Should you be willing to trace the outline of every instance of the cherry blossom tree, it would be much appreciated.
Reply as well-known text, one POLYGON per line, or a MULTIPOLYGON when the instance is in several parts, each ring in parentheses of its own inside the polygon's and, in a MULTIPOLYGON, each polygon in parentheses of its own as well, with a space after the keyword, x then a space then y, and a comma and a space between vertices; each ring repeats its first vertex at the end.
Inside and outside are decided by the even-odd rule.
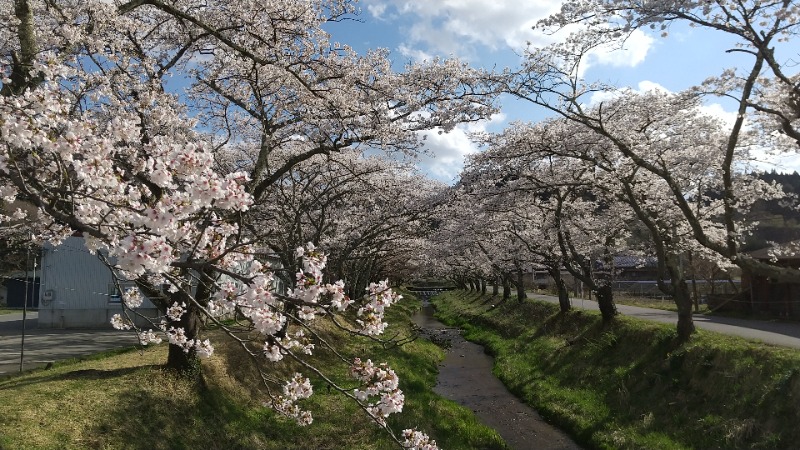
POLYGON ((615 199, 606 197, 597 187, 601 177, 591 163, 564 153, 573 145, 570 136, 571 130, 563 126, 566 122, 553 120, 533 125, 518 123, 504 132, 488 139, 490 149, 472 158, 464 176, 469 179, 482 180, 486 198, 494 204, 494 209, 503 213, 500 217, 502 231, 521 244, 528 260, 544 266, 555 282, 562 311, 569 310, 570 304, 565 283, 561 276, 561 270, 565 269, 577 279, 586 284, 596 295, 604 320, 611 320, 616 314, 611 287, 611 273, 596 270, 598 261, 609 258, 625 247, 626 227, 633 220, 627 210, 619 208, 615 199))
POLYGON ((348 150, 341 153, 315 156, 297 165, 264 193, 267 200, 255 207, 250 215, 253 231, 266 246, 279 255, 285 268, 295 264, 294 249, 306 242, 317 242, 329 252, 329 277, 346 281, 348 295, 363 292, 370 280, 384 278, 391 273, 395 280, 406 270, 405 266, 419 254, 419 239, 426 234, 433 206, 431 198, 443 186, 413 173, 408 167, 398 162, 375 157, 363 158, 358 150, 348 150))
MULTIPOLYGON (((591 193, 605 197, 608 202, 623 202, 649 232, 654 252, 659 261, 659 287, 674 298, 679 310, 678 335, 685 340, 694 330, 691 314, 691 298, 687 287, 683 260, 687 252, 714 254, 697 239, 697 233, 720 242, 728 238, 724 221, 724 200, 709 194, 724 191, 724 176, 726 138, 719 121, 702 114, 698 97, 692 92, 683 94, 618 92, 607 100, 593 104, 581 100, 592 88, 584 85, 548 55, 538 54, 537 65, 546 62, 548 73, 564 83, 547 94, 559 98, 562 106, 558 108, 531 90, 526 99, 550 106, 563 117, 544 122, 540 127, 508 133, 517 139, 515 146, 545 159, 554 157, 567 158, 587 163, 584 172, 591 175, 591 193)), ((737 173, 731 186, 737 197, 739 210, 744 211, 759 198, 770 198, 783 195, 776 188, 744 173, 737 173)), ((752 225, 742 222, 743 215, 738 215, 734 224, 740 241, 752 225)), ((748 147, 737 147, 736 161, 746 161, 748 147)), ((531 80, 526 74, 522 89, 527 89, 531 80)))
POLYGON ((689 3, 652 2, 645 5, 623 0, 608 2, 566 2, 561 12, 539 23, 539 27, 551 31, 578 24, 580 29, 560 44, 528 51, 523 67, 512 76, 506 90, 577 125, 570 137, 585 136, 573 156, 592 162, 614 178, 618 197, 629 205, 651 235, 661 266, 660 287, 674 297, 679 309, 679 335, 685 339, 693 330, 683 259, 687 252, 703 255, 722 267, 732 264, 777 279, 798 279, 798 271, 754 259, 740 251, 751 225, 741 220, 757 197, 778 198, 782 195, 777 189, 743 172, 754 149, 796 150, 795 117, 791 107, 797 94, 797 81, 789 66, 782 63, 774 46, 793 37, 797 30, 797 7, 792 3, 729 2, 689 3), (636 29, 652 27, 667 31, 676 20, 735 36, 741 45, 732 51, 752 55, 752 66, 727 71, 684 93, 670 94, 656 91, 643 94, 581 79, 587 56, 599 45, 620 44, 636 29), (737 120, 729 127, 700 114, 700 103, 709 93, 734 100, 738 106, 737 120))

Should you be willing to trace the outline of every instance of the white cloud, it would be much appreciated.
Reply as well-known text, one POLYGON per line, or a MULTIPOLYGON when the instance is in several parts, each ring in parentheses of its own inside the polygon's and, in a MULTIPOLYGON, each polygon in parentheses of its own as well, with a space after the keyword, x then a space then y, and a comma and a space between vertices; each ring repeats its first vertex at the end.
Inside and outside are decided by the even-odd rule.
POLYGON ((761 153, 755 153, 752 155, 756 161, 751 163, 753 167, 759 170, 770 171, 774 169, 779 172, 789 173, 796 172, 800 173, 800 154, 796 153, 780 154, 777 155, 766 152, 761 153))
POLYGON ((654 42, 654 38, 638 29, 633 31, 629 37, 621 44, 613 44, 605 45, 595 48, 589 55, 588 63, 587 67, 595 64, 616 67, 635 67, 642 63, 645 59, 654 42))
POLYGON ((469 138, 470 133, 485 132, 491 126, 504 122, 506 118, 503 114, 493 115, 490 121, 484 121, 460 125, 448 133, 440 133, 440 130, 431 130, 420 133, 424 138, 426 154, 420 155, 417 165, 424 172, 433 178, 446 183, 452 183, 456 180, 463 168, 466 156, 476 153, 481 149, 469 138))
POLYGON ((404 56, 410 59, 417 61, 432 61, 435 57, 431 54, 421 50, 412 48, 402 43, 398 48, 399 52, 404 56))
MULTIPOLYGON (((380 20, 393 22, 401 28, 405 41, 398 48, 404 56, 418 60, 421 56, 437 55, 447 57, 452 56, 472 61, 481 59, 480 52, 511 49, 521 55, 529 43, 535 46, 542 46, 564 38, 572 31, 577 30, 576 26, 571 26, 550 36, 532 28, 540 20, 560 10, 562 0, 546 0, 522 2, 515 0, 437 0, 433 1, 405 0, 363 0, 367 10, 372 16, 380 20)), ((590 66, 605 66, 620 68, 632 68, 640 65, 646 58, 655 42, 654 37, 635 29, 622 45, 605 45, 592 51, 581 67, 581 77, 590 66)))
POLYGON ((732 127, 736 119, 737 115, 737 111, 726 111, 721 104, 717 103, 712 103, 703 105, 699 108, 702 113, 718 118, 724 125, 725 127, 730 128, 732 127))
POLYGON ((550 0, 523 2, 516 0, 442 0, 430 1, 408 0, 363 0, 368 10, 375 18, 384 19, 389 8, 399 16, 404 16, 407 22, 412 24, 406 31, 408 40, 406 47, 424 47, 427 52, 447 56, 451 55, 464 58, 474 57, 478 45, 493 50, 508 47, 520 51, 530 42, 541 44, 552 39, 532 30, 532 26, 539 20, 559 10, 562 1, 550 0))
POLYGON ((387 20, 384 17, 387 8, 387 4, 376 3, 372 3, 367 5, 367 9, 371 16, 379 20, 387 20))

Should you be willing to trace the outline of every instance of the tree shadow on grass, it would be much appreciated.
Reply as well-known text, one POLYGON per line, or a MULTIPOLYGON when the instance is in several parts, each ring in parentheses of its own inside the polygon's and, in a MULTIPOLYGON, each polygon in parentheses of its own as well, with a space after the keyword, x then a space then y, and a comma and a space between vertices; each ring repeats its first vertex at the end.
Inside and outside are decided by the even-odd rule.
POLYGON ((138 366, 106 370, 94 369, 78 369, 70 371, 58 373, 52 373, 45 369, 38 370, 37 375, 32 375, 23 379, 10 378, 0 383, 0 390, 21 388, 21 387, 56 381, 83 380, 103 380, 123 377, 137 371, 158 367, 157 365, 144 365, 138 366))
POLYGON ((134 450, 185 449, 264 449, 293 448, 286 445, 286 436, 292 436, 297 426, 290 422, 279 420, 266 409, 248 405, 217 388, 206 388, 198 384, 162 373, 146 381, 144 386, 133 385, 119 394, 108 410, 96 414, 94 421, 83 436, 90 436, 89 440, 80 443, 87 448, 122 448, 134 450))

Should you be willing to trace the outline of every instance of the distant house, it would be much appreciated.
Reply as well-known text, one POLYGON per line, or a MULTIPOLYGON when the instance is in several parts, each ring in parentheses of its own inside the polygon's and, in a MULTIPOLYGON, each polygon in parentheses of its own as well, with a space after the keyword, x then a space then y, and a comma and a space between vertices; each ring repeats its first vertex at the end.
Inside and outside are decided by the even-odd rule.
MULTIPOLYGON (((626 290, 633 283, 637 292, 642 289, 657 291, 655 283, 657 276, 657 258, 651 257, 622 255, 613 257, 610 267, 601 260, 596 260, 593 269, 596 274, 606 274, 612 281, 616 289, 626 290)), ((534 264, 531 269, 527 270, 524 275, 524 281, 527 286, 542 290, 550 289, 554 282, 545 266, 534 264)), ((580 288, 581 283, 574 278, 567 270, 562 268, 561 276, 567 286, 577 292, 580 288)))
MULTIPOLYGON (((38 327, 49 328, 89 328, 110 327, 110 320, 113 315, 122 312, 120 292, 116 288, 110 269, 86 249, 83 237, 68 237, 59 247, 45 246, 43 251, 40 278, 38 327)), ((157 310, 149 300, 145 300, 139 310, 147 316, 156 316, 157 310)), ((133 283, 122 283, 123 289, 128 286, 133 287, 133 283)))
POLYGON ((624 255, 619 255, 612 258, 610 266, 602 260, 598 260, 595 271, 600 272, 606 272, 611 271, 613 281, 650 281, 658 279, 657 257, 624 255))
MULTIPOLYGON (((742 275, 742 286, 744 291, 749 293, 750 309, 757 313, 765 313, 783 316, 800 316, 800 283, 782 282, 745 271, 742 275)), ((757 250, 748 254, 752 257, 761 260, 768 261, 779 266, 800 269, 800 241, 796 241, 783 245, 789 251, 783 251, 778 257, 773 257, 773 247, 757 250)))

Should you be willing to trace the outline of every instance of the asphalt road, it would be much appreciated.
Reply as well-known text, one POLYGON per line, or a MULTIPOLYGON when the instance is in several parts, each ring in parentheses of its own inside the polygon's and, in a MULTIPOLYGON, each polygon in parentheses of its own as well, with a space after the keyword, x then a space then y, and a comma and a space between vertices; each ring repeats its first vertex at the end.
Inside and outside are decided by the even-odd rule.
MULTIPOLYGON (((132 347, 138 343, 135 333, 108 329, 81 329, 71 330, 38 328, 38 312, 28 312, 25 325, 26 329, 23 366, 24 370, 44 366, 49 362, 83 356, 115 348, 132 347)), ((0 315, 0 376, 19 372, 20 367, 20 358, 22 339, 22 312, 0 315)))
MULTIPOLYGON (((703 315, 693 316, 696 327, 725 334, 737 336, 773 345, 800 349, 800 323, 785 322, 777 320, 752 320, 703 315)), ((677 324, 677 312, 623 305, 618 304, 617 308, 620 313, 628 316, 665 323, 677 324)), ((581 308, 589 310, 599 310, 596 302, 590 300, 572 299, 573 308, 581 308)), ((527 293, 533 298, 539 299, 558 304, 558 297, 527 293)))

